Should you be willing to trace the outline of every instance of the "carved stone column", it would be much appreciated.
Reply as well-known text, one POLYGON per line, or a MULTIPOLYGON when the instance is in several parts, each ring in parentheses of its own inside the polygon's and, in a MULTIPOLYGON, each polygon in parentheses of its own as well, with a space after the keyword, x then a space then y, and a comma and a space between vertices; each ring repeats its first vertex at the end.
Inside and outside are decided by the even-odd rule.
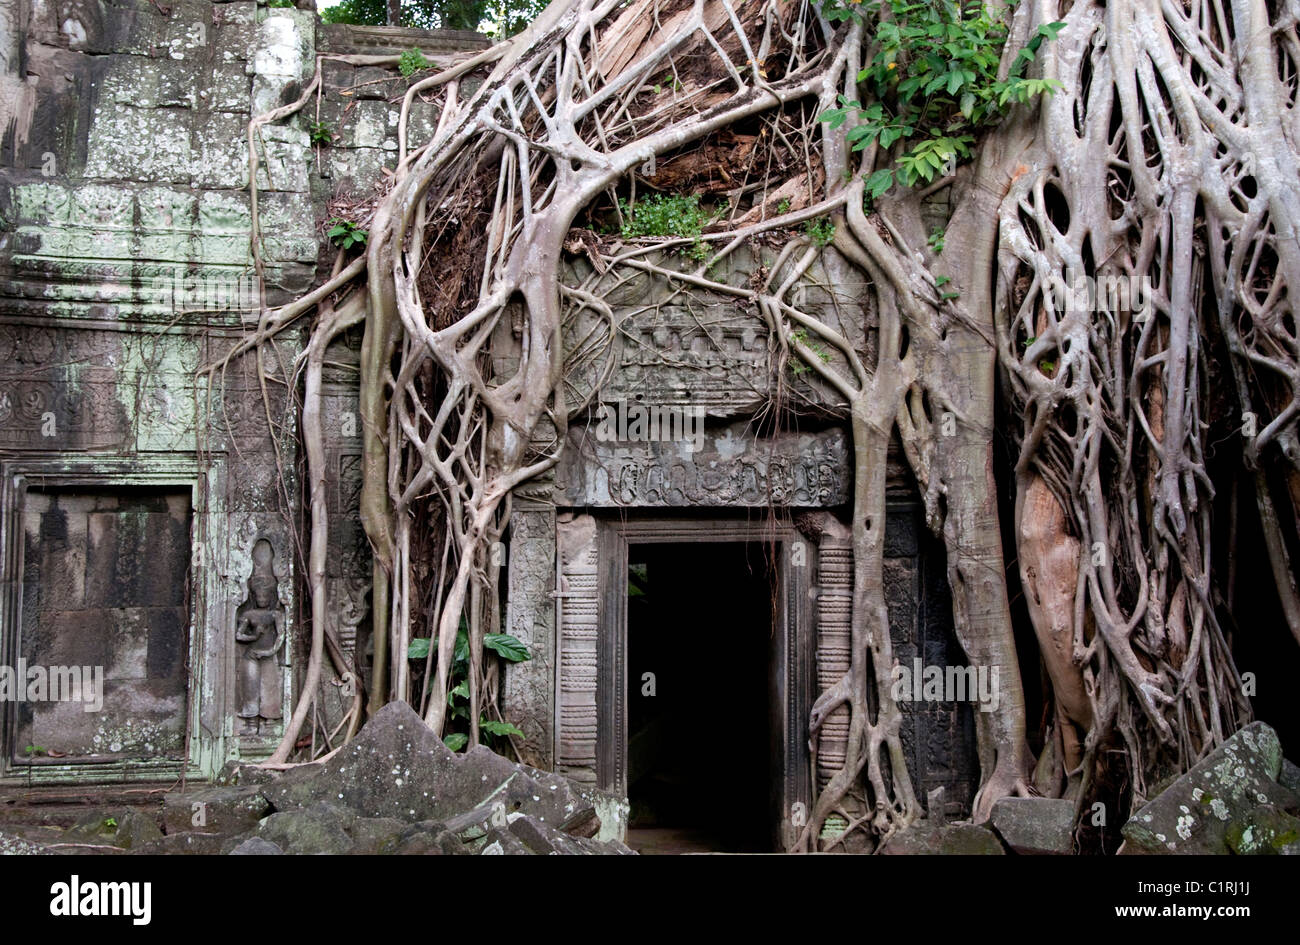
MULTIPOLYGON (((819 545, 816 626, 816 679, 818 696, 831 688, 850 670, 851 656, 850 650, 853 582, 853 551, 851 538, 846 529, 826 513, 825 522, 819 545)), ((817 739, 817 784, 819 791, 844 765, 851 715, 847 706, 840 706, 824 720, 817 739)))
POLYGON ((556 516, 553 508, 517 506, 510 516, 509 555, 506 570, 507 632, 527 646, 530 656, 527 661, 505 665, 502 692, 503 717, 523 730, 525 737, 521 746, 524 763, 549 771, 554 767, 555 714, 556 605, 553 596, 556 577, 556 516))
POLYGON ((562 515, 557 517, 558 588, 557 600, 560 652, 557 685, 556 771, 583 783, 597 782, 598 679, 598 531, 595 519, 588 515, 562 515))

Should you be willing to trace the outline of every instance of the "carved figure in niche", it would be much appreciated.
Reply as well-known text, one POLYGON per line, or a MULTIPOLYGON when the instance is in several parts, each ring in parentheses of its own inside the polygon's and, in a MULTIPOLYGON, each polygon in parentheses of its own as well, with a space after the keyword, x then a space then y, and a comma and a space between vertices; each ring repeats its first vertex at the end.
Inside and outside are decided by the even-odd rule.
POLYGON ((244 723, 241 735, 262 734, 262 727, 282 719, 282 675, 278 657, 285 640, 285 624, 283 611, 278 598, 278 583, 272 567, 273 551, 269 541, 260 538, 253 547, 253 570, 248 582, 248 599, 237 609, 235 639, 239 645, 237 686, 238 716, 244 723))

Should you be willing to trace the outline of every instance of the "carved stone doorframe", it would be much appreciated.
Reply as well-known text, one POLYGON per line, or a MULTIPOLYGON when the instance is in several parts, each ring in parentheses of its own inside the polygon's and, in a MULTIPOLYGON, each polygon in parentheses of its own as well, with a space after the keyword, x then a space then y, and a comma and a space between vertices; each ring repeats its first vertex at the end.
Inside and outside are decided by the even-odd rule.
POLYGON ((779 839, 788 846, 810 801, 810 767, 807 730, 814 676, 814 615, 812 588, 815 546, 791 525, 776 522, 765 516, 748 518, 626 518, 579 516, 561 525, 558 560, 560 649, 557 670, 556 768, 620 796, 627 797, 627 594, 629 545, 640 544, 754 542, 772 546, 778 587, 776 621, 778 640, 774 690, 780 707, 782 768, 779 839))

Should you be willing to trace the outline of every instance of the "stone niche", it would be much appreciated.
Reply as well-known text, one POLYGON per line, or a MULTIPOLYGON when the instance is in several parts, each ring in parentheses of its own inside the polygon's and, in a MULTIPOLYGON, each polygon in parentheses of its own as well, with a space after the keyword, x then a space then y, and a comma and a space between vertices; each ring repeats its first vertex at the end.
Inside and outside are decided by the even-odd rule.
POLYGON ((24 543, 21 616, 17 649, 23 665, 53 673, 70 670, 78 679, 80 700, 71 700, 67 691, 55 702, 52 681, 44 701, 28 700, 15 704, 14 761, 37 766, 48 761, 94 763, 122 760, 181 759, 184 749, 189 613, 189 582, 191 510, 189 492, 173 488, 90 490, 79 488, 28 490, 22 517, 24 543))

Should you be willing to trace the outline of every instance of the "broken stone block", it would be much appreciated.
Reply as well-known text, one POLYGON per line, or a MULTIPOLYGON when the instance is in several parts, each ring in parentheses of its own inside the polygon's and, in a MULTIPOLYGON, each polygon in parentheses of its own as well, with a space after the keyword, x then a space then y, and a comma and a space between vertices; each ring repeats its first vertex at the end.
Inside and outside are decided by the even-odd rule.
POLYGON ((507 828, 493 828, 480 844, 475 848, 467 848, 465 852, 472 852, 476 855, 536 855, 535 851, 527 846, 507 828))
POLYGON ((229 787, 240 785, 265 785, 275 780, 277 774, 273 770, 259 767, 253 764, 239 761, 230 761, 225 764, 214 780, 214 784, 218 786, 229 787))
POLYGON ((140 855, 220 855, 232 844, 227 838, 218 834, 187 832, 172 833, 134 848, 129 852, 140 855))
POLYGON ((1073 853, 1074 801, 1041 797, 1003 797, 994 804, 991 817, 992 826, 1009 848, 1022 855, 1067 855, 1073 853))
POLYGON ((1226 841, 1232 852, 1241 855, 1257 855, 1300 854, 1300 819, 1272 805, 1261 805, 1230 824, 1227 830, 1226 841))
POLYGON ((1133 814, 1121 831, 1126 839, 1123 852, 1131 854, 1229 854, 1228 829, 1235 822, 1243 823, 1252 810, 1262 805, 1272 805, 1286 811, 1300 809, 1300 796, 1276 782, 1282 765, 1281 747, 1275 732, 1262 722, 1255 722, 1238 732, 1133 814))
POLYGON ((445 823, 490 801, 508 814, 520 810, 555 828, 571 822, 581 831, 590 831, 592 806, 566 778, 517 765, 481 746, 461 756, 451 752, 408 705, 397 701, 382 708, 347 746, 313 773, 283 779, 265 787, 265 795, 277 811, 305 808, 328 802, 363 817, 392 817, 406 822, 431 820, 445 823))
POLYGON ((352 853, 355 843, 345 826, 348 819, 346 812, 332 806, 322 804, 309 808, 275 813, 264 819, 258 828, 258 836, 285 851, 295 854, 325 854, 336 855, 352 853))
POLYGON ((230 855, 283 855, 283 851, 277 845, 259 837, 250 837, 230 851, 230 855))
POLYGON ((1280 771, 1277 779, 1278 783, 1296 793, 1300 794, 1300 766, 1299 766, 1287 759, 1283 758, 1280 771))
POLYGON ((127 809, 119 810, 97 811, 82 818, 68 830, 65 836, 65 842, 109 846, 130 850, 163 837, 163 832, 152 818, 138 811, 127 809))
POLYGON ((879 852, 885 855, 1005 855, 1006 851, 993 831, 983 826, 968 824, 934 825, 924 821, 893 836, 879 852))
POLYGON ((261 819, 271 813, 271 806, 262 794, 261 786, 254 784, 240 787, 223 787, 187 793, 174 793, 163 796, 164 825, 168 834, 191 832, 226 834, 242 833, 255 829, 261 819))
POLYGON ((443 840, 447 836, 444 826, 440 822, 424 821, 409 826, 396 843, 392 853, 399 855, 444 855, 443 840))
POLYGON ((392 818, 357 818, 350 826, 349 830, 354 842, 353 854, 362 855, 382 855, 391 853, 396 849, 408 826, 405 822, 392 818))
POLYGON ((48 851, 41 845, 17 836, 0 831, 0 855, 48 855, 48 851))

